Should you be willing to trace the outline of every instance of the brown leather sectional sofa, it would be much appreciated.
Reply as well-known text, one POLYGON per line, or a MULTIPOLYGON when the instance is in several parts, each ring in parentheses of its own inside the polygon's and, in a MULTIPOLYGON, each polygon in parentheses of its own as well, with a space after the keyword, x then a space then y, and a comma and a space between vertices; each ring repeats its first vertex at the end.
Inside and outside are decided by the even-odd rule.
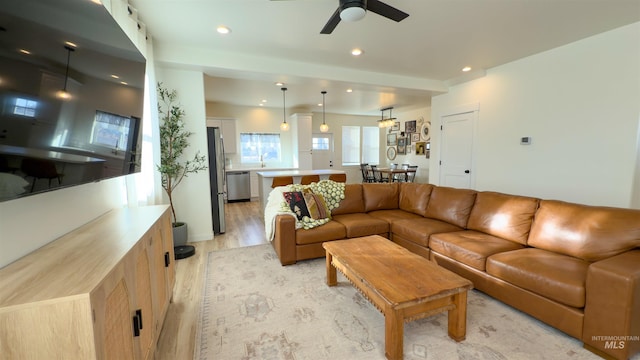
POLYGON ((580 205, 559 201, 414 183, 392 183, 388 184, 346 184, 345 198, 332 213, 332 222, 309 230, 295 229, 294 217, 280 215, 276 217, 273 245, 283 266, 300 260, 325 257, 321 242, 379 234, 472 281, 475 288, 540 320, 582 341, 586 348, 604 357, 626 359, 640 351, 640 231, 640 210, 580 205))

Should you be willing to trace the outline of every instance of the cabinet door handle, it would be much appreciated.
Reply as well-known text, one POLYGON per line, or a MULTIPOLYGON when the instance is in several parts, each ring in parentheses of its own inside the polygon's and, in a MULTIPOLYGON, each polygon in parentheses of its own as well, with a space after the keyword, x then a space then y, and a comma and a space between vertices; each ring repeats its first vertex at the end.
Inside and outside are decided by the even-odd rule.
POLYGON ((134 337, 136 337, 140 336, 139 320, 138 316, 133 316, 133 329, 134 337))
POLYGON ((169 267, 170 261, 170 254, 169 252, 165 252, 164 256, 165 258, 165 267, 169 267))
POLYGON ((138 318, 139 322, 139 328, 140 330, 143 329, 142 311, 143 310, 140 309, 136 310, 136 317, 138 318))

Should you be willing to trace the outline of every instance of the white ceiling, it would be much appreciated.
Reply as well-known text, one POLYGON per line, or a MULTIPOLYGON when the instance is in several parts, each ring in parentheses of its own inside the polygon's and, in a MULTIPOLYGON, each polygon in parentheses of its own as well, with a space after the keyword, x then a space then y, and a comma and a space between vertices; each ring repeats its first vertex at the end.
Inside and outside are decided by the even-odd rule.
POLYGON ((284 81, 287 87, 287 106, 306 106, 313 110, 322 99, 321 90, 328 90, 326 104, 328 112, 369 115, 380 115, 380 107, 395 106, 394 111, 413 106, 423 107, 429 104, 431 96, 446 91, 448 85, 481 75, 490 68, 640 20, 640 0, 387 0, 386 3, 410 14, 409 18, 397 23, 370 12, 359 22, 341 22, 331 35, 318 33, 338 6, 338 0, 131 0, 131 4, 138 12, 138 17, 154 40, 155 59, 164 66, 201 70, 208 75, 205 84, 207 101, 256 107, 264 98, 269 106, 282 107, 282 92, 273 82, 284 81), (226 25, 233 31, 224 37, 216 32, 217 25, 226 25), (349 53, 353 47, 363 48, 365 54, 356 58, 349 53), (465 66, 473 67, 471 74, 462 74, 461 69, 465 66), (355 90, 350 95, 344 91, 348 88, 355 90))

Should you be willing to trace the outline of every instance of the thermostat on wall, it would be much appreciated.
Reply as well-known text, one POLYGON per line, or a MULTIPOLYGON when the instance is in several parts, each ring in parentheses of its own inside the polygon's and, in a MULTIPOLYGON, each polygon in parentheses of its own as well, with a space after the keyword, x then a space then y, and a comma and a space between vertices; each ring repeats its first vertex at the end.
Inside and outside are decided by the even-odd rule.
POLYGON ((523 145, 530 145, 532 140, 531 137, 521 137, 521 142, 519 142, 523 145))

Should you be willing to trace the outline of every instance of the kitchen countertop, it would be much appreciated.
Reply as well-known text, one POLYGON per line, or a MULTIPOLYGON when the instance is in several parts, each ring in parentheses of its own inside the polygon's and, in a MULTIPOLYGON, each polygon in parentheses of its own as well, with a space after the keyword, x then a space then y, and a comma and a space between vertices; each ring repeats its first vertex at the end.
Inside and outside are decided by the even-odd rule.
POLYGON ((232 172, 253 171, 274 171, 291 170, 295 170, 297 169, 291 168, 271 168, 263 167, 265 168, 258 167, 256 168, 252 167, 248 167, 246 168, 227 168, 226 167, 225 172, 232 172))
POLYGON ((277 170, 259 171, 258 174, 266 178, 270 178, 282 176, 293 176, 316 175, 320 175, 343 174, 346 172, 341 170, 323 169, 319 169, 313 170, 312 169, 306 170, 297 170, 277 170))

